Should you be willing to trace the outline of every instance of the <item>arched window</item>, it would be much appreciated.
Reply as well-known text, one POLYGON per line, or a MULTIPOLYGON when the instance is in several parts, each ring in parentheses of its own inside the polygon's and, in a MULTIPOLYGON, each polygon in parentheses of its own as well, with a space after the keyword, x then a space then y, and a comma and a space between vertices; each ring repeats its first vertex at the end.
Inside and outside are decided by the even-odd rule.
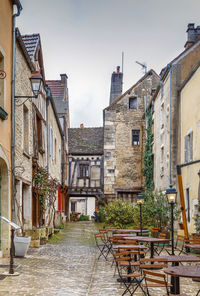
MULTIPOLYGON (((4 79, 0 79, 0 107, 4 108, 4 79)), ((0 70, 3 70, 4 72, 4 57, 2 53, 1 52, 0 50, 0 70)))

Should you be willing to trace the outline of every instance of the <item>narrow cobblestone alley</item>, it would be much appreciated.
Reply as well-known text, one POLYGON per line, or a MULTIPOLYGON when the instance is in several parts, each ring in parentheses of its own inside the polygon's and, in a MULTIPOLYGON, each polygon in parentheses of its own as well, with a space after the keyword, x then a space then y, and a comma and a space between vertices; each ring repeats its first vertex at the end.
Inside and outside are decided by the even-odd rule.
MULTIPOLYGON (((111 262, 107 262, 102 259, 97 261, 98 253, 94 243, 93 233, 96 231, 95 224, 88 222, 81 222, 77 223, 69 223, 66 229, 61 231, 62 239, 57 243, 49 243, 40 247, 40 249, 30 249, 26 258, 15 258, 16 271, 21 274, 18 276, 7 277, 0 281, 0 296, 8 296, 12 295, 19 296, 33 296, 37 295, 60 296, 95 296, 99 295, 106 296, 118 296, 122 295, 123 289, 113 276, 113 268, 111 268, 111 262)), ((188 295, 193 296, 198 289, 199 283, 195 283, 190 280, 185 281, 181 284, 183 291, 186 290, 188 295)), ((1 264, 8 264, 8 259, 1 259, 1 264)), ((140 296, 143 295, 139 290, 133 295, 140 296)), ((7 268, 1 266, 1 273, 9 268, 7 268)))

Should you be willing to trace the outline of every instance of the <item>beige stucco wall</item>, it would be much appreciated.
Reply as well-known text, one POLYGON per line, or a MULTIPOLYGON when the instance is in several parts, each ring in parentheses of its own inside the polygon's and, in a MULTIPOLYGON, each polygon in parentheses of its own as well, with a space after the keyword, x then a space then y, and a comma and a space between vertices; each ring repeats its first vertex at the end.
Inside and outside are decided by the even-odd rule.
POLYGON ((49 155, 49 173, 52 177, 57 179, 60 183, 61 181, 61 163, 62 143, 62 139, 55 116, 52 105, 50 102, 48 110, 49 124, 48 131, 49 129, 49 153, 50 151, 50 126, 53 130, 54 138, 54 143, 55 155, 53 158, 53 155, 49 155), (56 140, 56 148, 55 145, 55 138, 56 140))
POLYGON ((154 160, 154 179, 155 189, 164 191, 168 188, 169 184, 169 99, 170 83, 169 74, 165 80, 163 84, 163 91, 160 90, 154 103, 154 111, 153 115, 154 125, 154 142, 153 146, 154 160), (161 157, 161 150, 163 150, 163 157, 161 157))
MULTIPOLYGON (((200 92, 199 88, 200 84, 200 68, 199 68, 185 86, 182 90, 180 96, 180 109, 181 115, 180 119, 181 131, 181 140, 180 144, 181 164, 185 163, 185 143, 184 139, 188 132, 193 131, 193 161, 200 160, 200 105, 200 92)), ((195 232, 194 223, 193 219, 196 212, 196 207, 198 200, 198 196, 199 178, 198 173, 200 169, 200 163, 191 165, 182 168, 182 174, 183 186, 185 201, 186 199, 186 189, 189 188, 190 196, 190 211, 191 221, 188 225, 188 229, 190 233, 195 232)))
MULTIPOLYGON (((11 218, 11 190, 12 186, 11 183, 11 176, 10 172, 11 170, 11 91, 12 69, 12 15, 13 11, 11 1, 9 0, 2 0, 0 6, 0 51, 4 58, 4 70, 6 73, 6 77, 3 82, 4 84, 4 101, 1 105, 8 114, 8 118, 4 121, 0 119, 0 167, 2 178, 1 203, 2 215, 8 218, 11 218)), ((1 236, 2 244, 2 256, 9 256, 9 243, 10 235, 8 226, 2 221, 2 232, 1 236)))

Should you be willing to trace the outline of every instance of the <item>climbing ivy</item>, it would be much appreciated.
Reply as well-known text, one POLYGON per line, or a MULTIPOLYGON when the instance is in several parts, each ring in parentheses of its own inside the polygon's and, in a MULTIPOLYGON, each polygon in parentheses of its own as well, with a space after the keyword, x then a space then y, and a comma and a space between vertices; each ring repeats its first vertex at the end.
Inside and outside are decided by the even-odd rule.
POLYGON ((153 121, 152 116, 151 109, 149 108, 146 115, 147 117, 147 127, 146 134, 147 132, 146 141, 144 156, 144 167, 143 174, 145 177, 145 189, 147 192, 151 192, 154 188, 153 173, 153 148, 152 150, 153 142, 153 136, 152 129, 153 121))

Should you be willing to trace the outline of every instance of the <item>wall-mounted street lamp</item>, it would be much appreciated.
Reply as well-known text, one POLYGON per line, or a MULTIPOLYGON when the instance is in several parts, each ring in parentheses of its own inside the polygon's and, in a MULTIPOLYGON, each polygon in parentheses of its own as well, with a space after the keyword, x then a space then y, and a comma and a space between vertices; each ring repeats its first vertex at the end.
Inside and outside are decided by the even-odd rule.
POLYGON ((174 189, 170 183, 170 187, 166 190, 166 195, 168 199, 168 201, 171 206, 171 241, 172 251, 172 255, 174 255, 174 218, 173 211, 174 205, 176 201, 177 192, 175 188, 174 189))
POLYGON ((140 195, 137 195, 137 204, 139 204, 140 210, 140 233, 142 236, 142 205, 144 202, 144 196, 142 194, 138 194, 140 195))
POLYGON ((36 73, 32 73, 30 78, 29 78, 31 85, 32 91, 34 95, 35 96, 15 96, 15 98, 25 98, 29 99, 36 98, 37 100, 39 93, 40 95, 42 84, 42 80, 43 82, 42 75, 38 72, 34 72, 36 73))

